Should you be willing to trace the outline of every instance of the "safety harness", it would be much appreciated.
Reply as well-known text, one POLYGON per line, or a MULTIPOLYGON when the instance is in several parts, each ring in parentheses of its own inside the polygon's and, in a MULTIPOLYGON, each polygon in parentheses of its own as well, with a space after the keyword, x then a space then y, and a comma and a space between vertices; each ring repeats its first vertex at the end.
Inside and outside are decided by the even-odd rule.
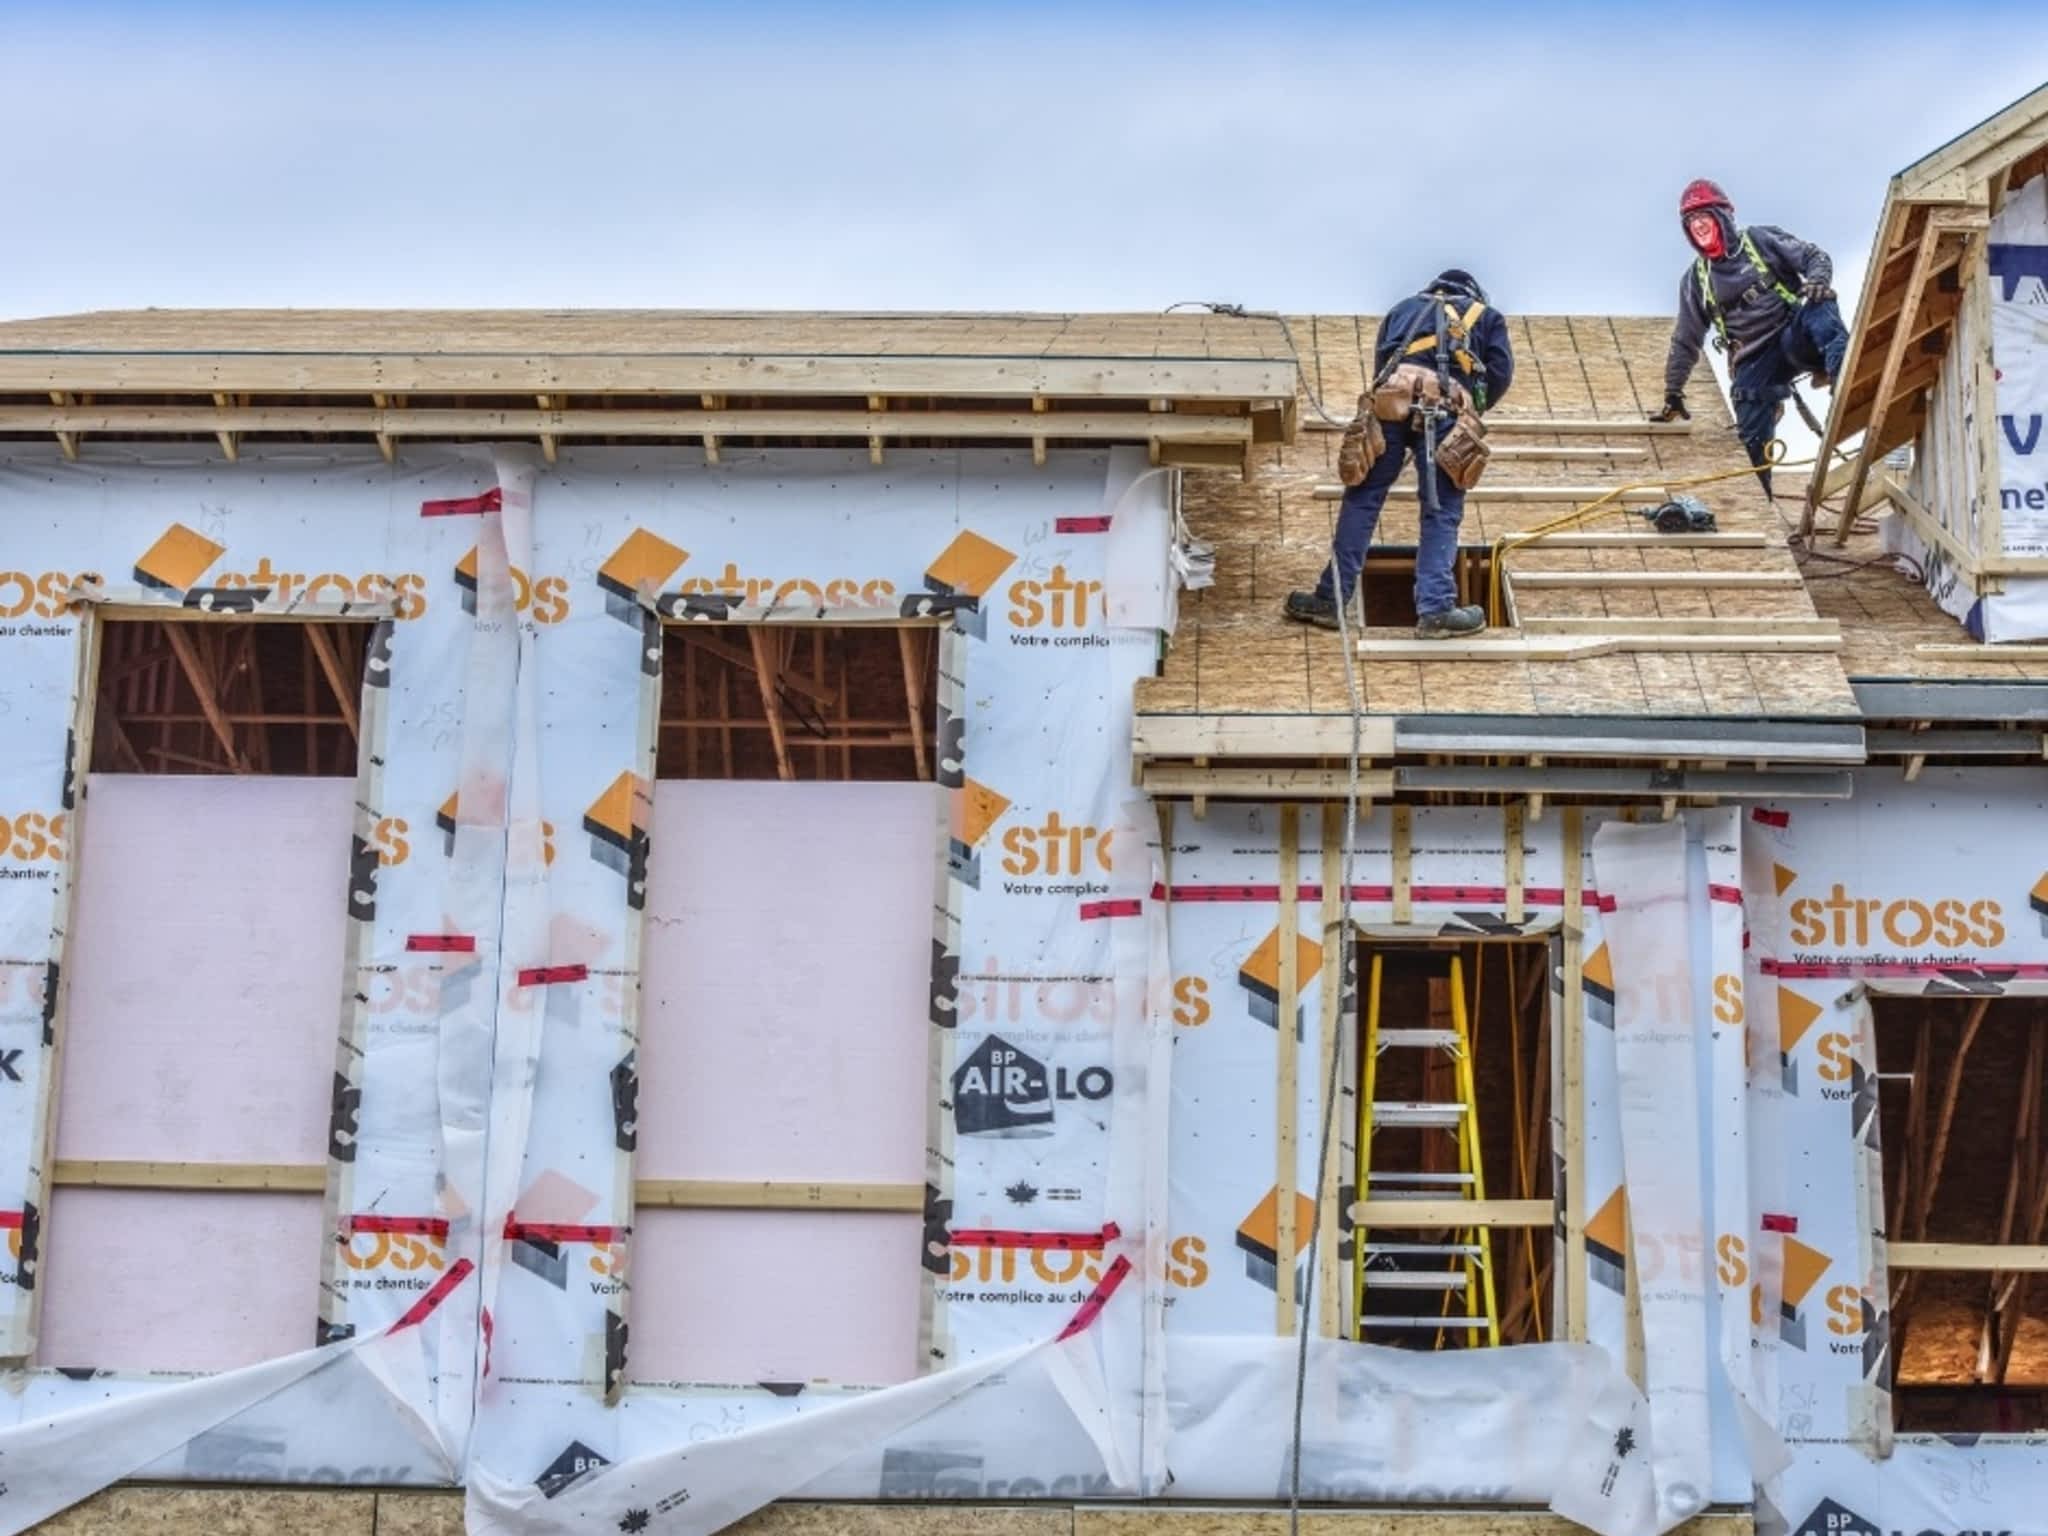
POLYGON ((1448 388, 1453 361, 1473 379, 1473 395, 1483 412, 1487 403, 1486 369, 1469 345, 1474 327, 1487 308, 1485 302, 1476 300, 1461 312, 1449 299, 1440 298, 1432 316, 1434 323, 1432 335, 1414 335, 1399 355, 1404 358, 1428 352, 1435 352, 1440 381, 1448 388))
MULTIPOLYGON (((1802 304, 1799 296, 1781 280, 1759 252, 1747 228, 1740 235, 1740 248, 1761 280, 1746 290, 1742 298, 1745 303, 1767 285, 1788 307, 1796 309, 1802 304)), ((1715 329, 1717 345, 1724 354, 1732 354, 1724 311, 1715 294, 1708 260, 1702 256, 1696 260, 1696 272, 1704 308, 1715 329)))

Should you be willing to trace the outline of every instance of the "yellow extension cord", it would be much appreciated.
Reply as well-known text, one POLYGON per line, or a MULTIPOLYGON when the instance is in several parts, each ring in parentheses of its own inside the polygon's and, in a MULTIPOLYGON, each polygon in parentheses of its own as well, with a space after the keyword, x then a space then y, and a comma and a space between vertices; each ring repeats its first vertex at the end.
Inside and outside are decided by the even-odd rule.
POLYGON ((1684 489, 1755 474, 1761 469, 1784 470, 1812 467, 1818 460, 1786 461, 1783 440, 1773 439, 1766 449, 1765 463, 1690 477, 1637 482, 1611 489, 1573 512, 1531 529, 1501 535, 1492 542, 1489 581, 1487 623, 1496 627, 1501 625, 1506 560, 1514 551, 1535 543, 1548 534, 1576 526, 1606 512, 1625 513, 1629 510, 1613 503, 1631 491, 1684 489))

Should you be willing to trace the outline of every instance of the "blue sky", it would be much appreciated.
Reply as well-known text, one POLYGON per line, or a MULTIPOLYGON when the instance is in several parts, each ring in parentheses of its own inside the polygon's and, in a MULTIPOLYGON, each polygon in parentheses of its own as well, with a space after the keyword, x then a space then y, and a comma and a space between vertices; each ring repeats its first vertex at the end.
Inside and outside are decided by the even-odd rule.
POLYGON ((1536 312, 1665 312, 1686 258, 1672 206, 1683 181, 1704 173, 1728 186, 1745 221, 1778 223, 1830 247, 1853 280, 1891 172, 2048 78, 2048 51, 2034 5, 1473 5, 1140 4, 811 6, 148 4, 0 0, 0 316, 137 305, 631 306, 1144 309, 1205 297, 1297 310, 1377 310, 1448 263, 1471 267, 1505 308, 1536 312))

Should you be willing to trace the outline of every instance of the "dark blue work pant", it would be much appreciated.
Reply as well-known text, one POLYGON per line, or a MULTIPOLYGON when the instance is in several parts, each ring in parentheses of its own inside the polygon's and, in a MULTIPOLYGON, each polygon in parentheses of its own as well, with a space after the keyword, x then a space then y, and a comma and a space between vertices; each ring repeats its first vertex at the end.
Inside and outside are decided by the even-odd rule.
POLYGON ((1730 382, 1738 432, 1752 463, 1762 466, 1784 402, 1791 397, 1794 379, 1815 370, 1837 379, 1849 338, 1836 301, 1831 299, 1817 303, 1808 302, 1794 311, 1778 334, 1736 365, 1730 382))
MULTIPOLYGON (((1386 449, 1359 484, 1346 490, 1342 500, 1335 538, 1335 572, 1326 564, 1315 591, 1319 598, 1347 601, 1357 582, 1377 522, 1391 488, 1411 456, 1415 460, 1418 482, 1424 471, 1422 433, 1404 422, 1384 425, 1386 449)), ((1452 570, 1464 507, 1464 494, 1438 469, 1434 508, 1423 500, 1415 575, 1416 610, 1419 617, 1443 612, 1458 604, 1452 570)))

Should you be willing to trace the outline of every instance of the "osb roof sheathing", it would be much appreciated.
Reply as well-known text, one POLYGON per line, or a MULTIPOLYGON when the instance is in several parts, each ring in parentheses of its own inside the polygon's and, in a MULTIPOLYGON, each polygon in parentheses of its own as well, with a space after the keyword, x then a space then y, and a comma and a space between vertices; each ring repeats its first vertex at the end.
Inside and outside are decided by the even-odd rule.
MULTIPOLYGON (((1315 487, 1336 482, 1337 433, 1302 430, 1293 444, 1260 449, 1255 478, 1193 473, 1186 479, 1185 506, 1192 531, 1218 546, 1215 586, 1186 596, 1162 676, 1139 684, 1137 709, 1152 714, 1347 714, 1348 706, 1339 637, 1284 620, 1280 610, 1289 591, 1311 587, 1328 556, 1338 504, 1314 497, 1315 487)), ((1368 714, 1467 714, 1855 719, 1858 706, 1833 653, 1612 654, 1573 661, 1367 660, 1358 667, 1362 702, 1368 714)), ((1515 317, 1510 322, 1518 361, 1515 385, 1495 418, 1602 419, 1636 424, 1661 401, 1668 318, 1515 317)), ((1691 393, 1693 429, 1685 435, 1495 436, 1496 444, 1642 449, 1642 458, 1495 461, 1486 486, 1657 484, 1739 467, 1746 462, 1725 403, 1702 374, 1691 393)), ((1695 491, 1715 511, 1721 531, 1765 533, 1764 549, 1533 549, 1516 556, 1509 569, 1797 572, 1785 537, 1796 526, 1798 485, 1782 488, 1775 509, 1749 475, 1695 491)), ((1517 594, 1522 616, 1719 617, 1813 619, 1817 610, 1803 585, 1767 589, 1550 589, 1517 594)), ((1349 416, 1366 377, 1378 319, 1366 316, 1314 316, 1292 322, 1308 375, 1332 414, 1349 416)), ((1573 504, 1480 499, 1469 501, 1460 540, 1471 546, 1557 518, 1573 504)), ((1414 545, 1419 531, 1412 473, 1405 472, 1379 523, 1375 545, 1414 545)), ((1647 531, 1641 516, 1617 508, 1587 525, 1587 531, 1647 531)), ((1401 638, 1412 630, 1374 629, 1374 637, 1401 638)))
POLYGON ((307 392, 470 390, 509 393, 532 389, 798 391, 834 392, 847 381, 885 393, 1265 396, 1291 372, 1286 339, 1275 322, 1195 311, 1164 314, 741 312, 671 310, 304 310, 131 310, 0 321, 0 389, 307 392))

